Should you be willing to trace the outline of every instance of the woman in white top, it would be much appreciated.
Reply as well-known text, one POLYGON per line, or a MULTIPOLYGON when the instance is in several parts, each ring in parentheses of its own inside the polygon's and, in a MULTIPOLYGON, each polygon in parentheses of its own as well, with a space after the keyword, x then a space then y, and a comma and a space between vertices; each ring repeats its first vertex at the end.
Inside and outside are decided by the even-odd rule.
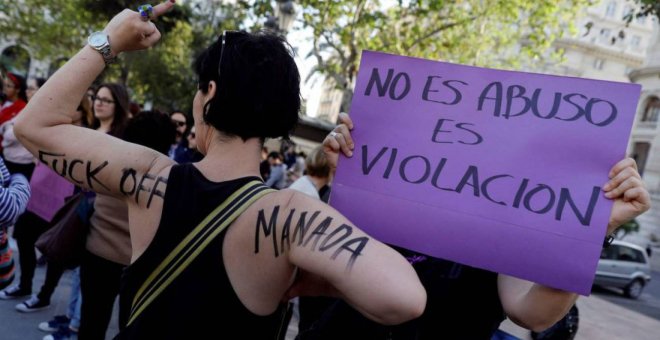
POLYGON ((293 182, 289 188, 306 194, 317 199, 320 199, 319 190, 330 182, 330 168, 326 157, 320 145, 312 151, 307 157, 305 163, 306 174, 293 182))
MULTIPOLYGON (((15 117, 0 126, 0 133, 2 136, 2 155, 5 162, 11 173, 20 173, 26 176, 29 180, 34 170, 35 164, 35 159, 31 153, 17 140, 14 134, 13 127, 16 119, 15 117)), ((42 78, 33 78, 28 81, 26 92, 28 102, 39 88, 44 84, 46 80, 42 78)))

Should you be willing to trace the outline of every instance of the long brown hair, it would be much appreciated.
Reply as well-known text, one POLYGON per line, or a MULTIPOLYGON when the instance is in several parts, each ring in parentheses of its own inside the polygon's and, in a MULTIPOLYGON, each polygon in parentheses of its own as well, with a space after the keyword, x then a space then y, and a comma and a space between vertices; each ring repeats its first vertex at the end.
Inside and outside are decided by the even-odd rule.
MULTIPOLYGON (((109 134, 116 137, 121 138, 124 129, 129 119, 129 107, 130 103, 128 93, 124 85, 114 83, 103 83, 96 90, 96 96, 101 88, 106 88, 110 91, 114 101, 115 101, 115 108, 113 117, 113 121, 110 128, 109 134)), ((98 119, 94 124, 93 128, 97 129, 100 125, 98 119)))
POLYGON ((79 105, 77 111, 81 111, 82 115, 81 120, 81 125, 84 127, 90 128, 95 125, 97 120, 94 115, 90 101, 88 98, 87 92, 83 97, 79 105))

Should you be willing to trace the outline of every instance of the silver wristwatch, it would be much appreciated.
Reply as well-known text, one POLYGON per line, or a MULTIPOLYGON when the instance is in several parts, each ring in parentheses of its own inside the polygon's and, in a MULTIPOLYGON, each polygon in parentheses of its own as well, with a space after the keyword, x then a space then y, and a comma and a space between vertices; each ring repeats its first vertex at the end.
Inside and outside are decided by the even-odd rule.
POLYGON ((112 55, 110 46, 109 37, 106 33, 101 31, 98 31, 91 34, 88 38, 88 44, 102 55, 106 65, 116 62, 116 57, 112 55))

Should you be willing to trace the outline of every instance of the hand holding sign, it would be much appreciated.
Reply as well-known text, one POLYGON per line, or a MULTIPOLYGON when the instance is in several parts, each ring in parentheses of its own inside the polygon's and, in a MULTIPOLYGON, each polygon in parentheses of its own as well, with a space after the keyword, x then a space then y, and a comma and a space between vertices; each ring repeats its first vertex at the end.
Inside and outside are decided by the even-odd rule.
POLYGON ((327 151, 341 151, 348 156, 354 141, 353 157, 341 160, 334 182, 331 204, 383 241, 433 256, 530 280, 561 289, 587 294, 590 289, 607 225, 611 227, 637 215, 648 208, 648 198, 629 159, 613 167, 608 188, 601 188, 608 176, 607 170, 624 155, 640 89, 638 85, 486 69, 364 51, 352 106, 352 119, 357 128, 351 135, 346 124, 340 125, 325 142, 327 151), (611 220, 612 202, 606 198, 618 198, 611 220))
POLYGON ((353 153, 354 145, 350 132, 353 128, 353 123, 347 113, 340 113, 339 118, 340 124, 336 127, 331 132, 323 141, 323 150, 326 155, 332 174, 335 173, 339 155, 340 149, 346 157, 351 157, 353 153))
POLYGON ((608 225, 607 234, 611 234, 617 228, 627 222, 632 220, 646 211, 650 208, 650 197, 648 192, 644 186, 637 168, 636 162, 631 158, 626 158, 615 165, 609 173, 610 181, 604 185, 605 196, 615 200, 608 225))

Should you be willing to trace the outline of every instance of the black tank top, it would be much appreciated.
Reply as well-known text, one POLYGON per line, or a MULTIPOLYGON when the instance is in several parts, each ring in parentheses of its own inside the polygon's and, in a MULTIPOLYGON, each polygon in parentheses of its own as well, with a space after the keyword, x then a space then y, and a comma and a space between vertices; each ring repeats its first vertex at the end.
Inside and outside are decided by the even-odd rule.
MULTIPOLYGON (((282 316, 282 307, 269 316, 257 316, 244 307, 230 284, 222 259, 222 245, 226 232, 226 228, 142 313, 129 327, 123 327, 117 339, 275 339, 282 316)), ((247 177, 219 183, 209 181, 192 164, 174 165, 169 176, 160 224, 152 242, 138 260, 127 268, 123 274, 120 298, 120 307, 123 313, 129 312, 132 300, 144 281, 160 263, 199 222, 241 186, 258 177, 247 177)))

